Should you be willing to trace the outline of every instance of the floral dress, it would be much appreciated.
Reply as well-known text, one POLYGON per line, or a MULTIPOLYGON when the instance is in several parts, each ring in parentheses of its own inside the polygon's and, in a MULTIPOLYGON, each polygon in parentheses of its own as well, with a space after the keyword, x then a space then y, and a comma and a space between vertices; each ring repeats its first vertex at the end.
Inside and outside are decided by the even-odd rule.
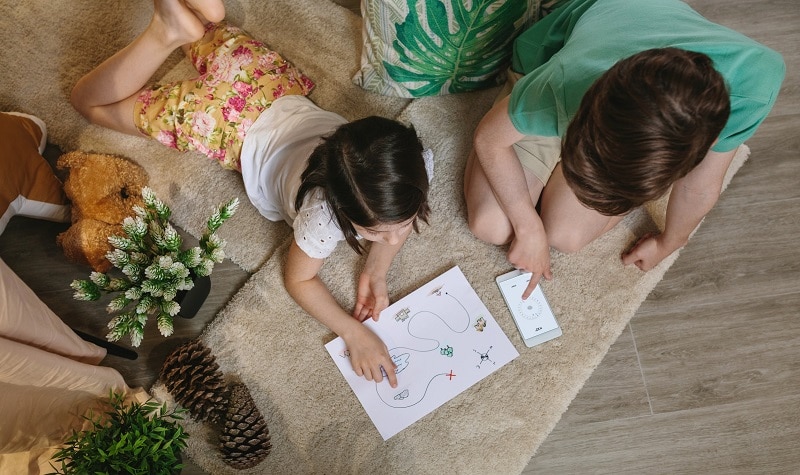
POLYGON ((204 37, 190 46, 189 57, 199 74, 197 78, 147 88, 138 96, 134 110, 136 126, 143 133, 170 147, 183 151, 196 150, 219 162, 225 168, 241 170, 239 160, 243 141, 249 128, 262 112, 271 106, 273 101, 285 95, 308 95, 315 84, 278 54, 240 29, 223 23, 208 24, 204 37))

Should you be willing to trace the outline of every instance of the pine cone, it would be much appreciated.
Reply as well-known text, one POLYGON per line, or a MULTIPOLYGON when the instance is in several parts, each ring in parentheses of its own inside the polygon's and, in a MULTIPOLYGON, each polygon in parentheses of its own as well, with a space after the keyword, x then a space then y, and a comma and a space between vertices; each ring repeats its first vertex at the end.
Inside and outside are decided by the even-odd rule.
POLYGON ((162 367, 160 376, 168 391, 181 406, 185 407, 195 420, 217 422, 225 413, 229 394, 228 389, 211 350, 198 339, 194 339, 175 349, 166 359, 162 367))
POLYGON ((271 449, 269 431, 266 423, 255 404, 246 386, 240 383, 231 385, 231 397, 224 424, 220 437, 220 450, 224 461, 233 468, 244 469, 255 466, 268 456, 271 449))

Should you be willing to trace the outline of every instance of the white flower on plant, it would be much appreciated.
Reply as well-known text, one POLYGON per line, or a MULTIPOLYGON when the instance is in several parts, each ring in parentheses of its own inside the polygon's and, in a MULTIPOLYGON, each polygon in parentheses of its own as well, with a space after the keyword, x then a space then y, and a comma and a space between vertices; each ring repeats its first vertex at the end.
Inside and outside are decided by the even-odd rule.
POLYGON ((108 303, 107 307, 107 311, 110 313, 121 310, 131 302, 125 296, 124 294, 113 299, 108 303))
POLYGON ((178 290, 191 290, 194 286, 194 282, 190 277, 186 276, 177 283, 175 287, 178 290))
POLYGON ((149 264, 149 260, 146 254, 139 252, 132 252, 129 256, 129 260, 133 263, 142 266, 149 264))
POLYGON ((180 306, 177 302, 173 301, 167 301, 162 303, 161 308, 163 312, 171 316, 177 315, 180 310, 180 306))
POLYGON ((134 248, 134 244, 132 240, 121 236, 110 236, 108 239, 109 243, 115 248, 128 251, 134 248))
POLYGON ((155 221, 151 221, 150 223, 149 221, 148 231, 153 238, 156 239, 156 237, 161 236, 163 232, 163 228, 162 228, 161 224, 155 221))
POLYGON ((223 245, 224 245, 224 241, 215 233, 214 233, 209 236, 208 241, 208 247, 219 247, 223 245))
POLYGON ((143 333, 140 329, 135 329, 130 332, 131 346, 136 347, 140 346, 141 342, 143 338, 143 333))
POLYGON ((213 269, 214 263, 211 259, 204 258, 196 268, 194 269, 196 274, 199 276, 206 276, 210 274, 213 269))
POLYGON ((163 297, 164 301, 172 301, 176 297, 178 289, 174 287, 169 287, 171 288, 164 289, 161 296, 163 297))
POLYGON ((73 295, 74 300, 89 301, 94 300, 93 296, 95 296, 91 293, 87 292, 83 290, 76 290, 76 291, 73 295))
POLYGON ((157 318, 157 322, 158 328, 160 333, 165 337, 171 336, 173 333, 173 325, 171 316, 166 316, 162 314, 157 318))
POLYGON ((165 256, 160 256, 158 259, 158 266, 162 269, 166 270, 171 268, 173 264, 173 260, 171 256, 169 255, 163 255, 165 256))
POLYGON ((164 232, 164 240, 168 242, 173 241, 177 238, 179 238, 178 232, 176 231, 172 225, 168 223, 165 227, 164 232))
POLYGON ((185 255, 184 262, 187 267, 194 267, 198 265, 201 259, 201 249, 198 247, 192 247, 185 255))
POLYGON ((97 285, 101 287, 105 287, 110 282, 110 278, 106 274, 94 271, 90 275, 90 280, 97 285))
POLYGON ((158 285, 153 281, 157 281, 166 277, 166 272, 156 263, 155 263, 145 268, 144 274, 147 279, 145 282, 148 286, 145 291, 152 293, 151 286, 158 285))
POLYGON ((134 217, 126 217, 123 221, 123 228, 124 232, 134 239, 139 239, 145 235, 147 231, 148 227, 143 217, 139 216, 134 217))
POLYGON ((143 291, 144 290, 140 287, 131 287, 124 293, 125 297, 130 300, 136 300, 142 297, 143 291))
POLYGON ((218 263, 220 263, 224 260, 225 256, 225 254, 222 248, 221 247, 213 250, 210 256, 210 258, 214 261, 218 263))
POLYGON ((119 278, 112 278, 108 286, 108 290, 111 291, 120 291, 126 288, 127 284, 127 281, 123 279, 119 278))
POLYGON ((156 280, 145 280, 142 285, 142 289, 147 293, 154 297, 160 297, 167 298, 167 293, 166 293, 169 289, 164 286, 164 284, 160 283, 156 280))
POLYGON ((155 307, 155 303, 150 299, 143 299, 137 304, 136 309, 137 317, 142 324, 146 323, 147 314, 151 312, 155 307))
POLYGON ((174 262, 169 269, 171 274, 177 277, 182 278, 186 278, 190 273, 189 269, 181 262, 174 262))
POLYGON ((140 266, 132 263, 127 263, 129 264, 125 264, 121 270, 127 276, 133 281, 137 282, 140 280, 138 275, 141 268, 140 266))
POLYGON ((106 258, 110 261, 113 266, 120 268, 127 264, 128 260, 128 254, 123 251, 118 249, 114 249, 106 254, 106 258))
MULTIPOLYGON (((109 321, 110 331, 106 337, 111 341, 116 341, 129 334, 132 345, 139 346, 143 337, 143 329, 150 315, 160 308, 157 318, 159 330, 165 337, 173 333, 172 317, 179 313, 180 305, 173 301, 178 291, 193 289, 194 283, 190 276, 208 276, 213 269, 214 263, 224 260, 224 253, 221 248, 225 243, 214 233, 236 210, 238 200, 234 199, 216 209, 206 224, 206 231, 200 240, 201 245, 184 251, 180 250, 182 242, 179 234, 169 221, 171 212, 168 206, 157 198, 152 189, 146 187, 142 192, 145 206, 133 206, 134 215, 123 220, 123 230, 127 236, 114 236, 108 240, 116 248, 106 256, 115 267, 123 272, 124 276, 111 278, 108 274, 92 273, 89 280, 74 281, 70 286, 75 290, 75 299, 97 300, 102 292, 121 292, 106 307, 109 313, 122 312, 109 321)), ((210 124, 202 120, 194 126, 205 127, 210 124)))
POLYGON ((142 190, 142 197, 144 202, 149 205, 153 205, 158 199, 155 194, 153 190, 149 187, 145 186, 142 190))

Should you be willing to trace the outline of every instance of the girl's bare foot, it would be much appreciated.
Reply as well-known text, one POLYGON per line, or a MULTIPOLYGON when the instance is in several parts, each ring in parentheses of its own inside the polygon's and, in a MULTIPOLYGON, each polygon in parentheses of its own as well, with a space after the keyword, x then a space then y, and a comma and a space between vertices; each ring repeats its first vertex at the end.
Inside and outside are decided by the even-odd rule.
POLYGON ((186 0, 186 5, 205 23, 209 22, 216 23, 222 21, 225 16, 225 8, 222 0, 186 0))
POLYGON ((173 49, 179 46, 196 41, 203 36, 206 23, 210 21, 218 22, 224 18, 224 6, 220 0, 154 0, 154 13, 149 28, 154 33, 154 37, 161 39, 167 47, 173 49))

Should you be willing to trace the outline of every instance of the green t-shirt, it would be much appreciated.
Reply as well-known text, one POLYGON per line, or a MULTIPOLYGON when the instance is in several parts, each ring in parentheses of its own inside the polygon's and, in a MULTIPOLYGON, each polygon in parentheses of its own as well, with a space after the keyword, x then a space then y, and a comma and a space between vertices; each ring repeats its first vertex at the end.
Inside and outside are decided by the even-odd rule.
POLYGON ((563 136, 586 91, 595 80, 618 61, 642 51, 655 48, 674 47, 708 55, 725 79, 731 94, 731 114, 713 150, 720 152, 732 150, 752 136, 773 106, 785 73, 783 58, 776 52, 735 31, 709 21, 679 0, 573 0, 551 13, 520 35, 515 41, 512 69, 525 75, 515 85, 510 98, 509 115, 516 129, 525 135, 546 136, 563 136))

